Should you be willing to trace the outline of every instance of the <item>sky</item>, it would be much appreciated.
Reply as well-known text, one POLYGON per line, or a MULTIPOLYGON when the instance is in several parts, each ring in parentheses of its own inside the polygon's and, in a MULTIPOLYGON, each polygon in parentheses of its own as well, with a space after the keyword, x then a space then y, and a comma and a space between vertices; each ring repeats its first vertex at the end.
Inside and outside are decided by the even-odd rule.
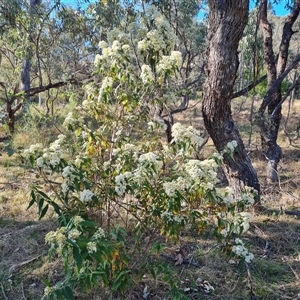
MULTIPOLYGON (((276 15, 281 16, 285 16, 288 14, 288 10, 286 10, 285 6, 287 2, 286 0, 281 0, 283 1, 278 1, 280 2, 279 4, 275 4, 273 5, 275 12, 276 15)), ((77 3, 80 2, 81 4, 84 3, 84 0, 61 0, 64 4, 72 6, 77 7, 77 3)), ((253 3, 256 1, 252 0, 251 1, 250 7, 251 9, 255 6, 254 5, 253 3)), ((90 0, 90 2, 93 2, 93 0, 90 0)))

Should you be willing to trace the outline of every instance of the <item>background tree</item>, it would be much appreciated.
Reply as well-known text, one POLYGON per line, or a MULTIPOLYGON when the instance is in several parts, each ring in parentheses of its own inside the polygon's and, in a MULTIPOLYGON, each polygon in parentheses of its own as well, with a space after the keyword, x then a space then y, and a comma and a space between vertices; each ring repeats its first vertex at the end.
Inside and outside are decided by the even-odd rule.
POLYGON ((265 152, 267 160, 267 178, 270 182, 274 182, 278 180, 277 167, 279 162, 282 157, 282 152, 280 147, 277 143, 277 139, 282 115, 281 112, 282 103, 284 102, 288 95, 294 87, 288 91, 284 97, 282 95, 282 85, 283 81, 289 73, 297 64, 300 60, 300 55, 297 55, 288 67, 289 55, 289 47, 292 36, 296 33, 292 28, 299 15, 300 9, 300 0, 295 0, 290 14, 286 19, 282 31, 282 35, 278 53, 275 57, 273 46, 273 32, 271 23, 268 20, 268 0, 263 0, 260 2, 259 13, 259 17, 260 27, 262 31, 264 40, 264 57, 268 83, 267 86, 267 93, 263 100, 259 110, 259 121, 262 144, 262 147, 265 152))

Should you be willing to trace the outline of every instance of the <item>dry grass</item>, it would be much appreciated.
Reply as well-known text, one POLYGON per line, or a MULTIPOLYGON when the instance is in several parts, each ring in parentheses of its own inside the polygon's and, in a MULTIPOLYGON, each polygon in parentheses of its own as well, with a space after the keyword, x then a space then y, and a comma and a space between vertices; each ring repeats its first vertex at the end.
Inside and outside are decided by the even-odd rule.
MULTIPOLYGON (((286 127, 281 130, 279 140, 284 156, 279 168, 280 184, 272 185, 265 183, 264 170, 264 161, 259 153, 259 135, 253 134, 251 138, 251 146, 247 144, 249 137, 249 102, 237 98, 233 103, 233 115, 239 126, 247 148, 260 178, 262 189, 262 203, 267 211, 253 213, 255 217, 250 229, 245 238, 255 256, 254 261, 249 267, 253 282, 253 291, 259 300, 294 299, 300 291, 300 225, 299 216, 287 215, 284 210, 300 210, 300 172, 298 168, 300 157, 300 140, 293 140, 290 146, 291 139, 296 137, 295 132, 300 111, 300 103, 296 100, 290 113, 286 127), (264 257, 266 242, 270 245, 269 257, 264 257)), ((29 184, 33 179, 24 170, 16 158, 3 155, 0 159, 0 280, 1 286, 0 299, 19 300, 19 299, 36 300, 41 298, 44 286, 43 278, 55 283, 61 276, 61 265, 59 261, 49 264, 46 259, 47 249, 44 240, 45 234, 54 227, 53 220, 38 221, 35 209, 27 211, 29 195, 29 184)), ((184 258, 192 259, 200 265, 177 264, 160 256, 150 258, 145 256, 145 250, 142 246, 140 252, 133 252, 141 256, 132 258, 131 264, 138 259, 148 259, 164 264, 174 271, 180 280, 182 289, 191 288, 186 294, 190 299, 233 300, 249 299, 249 279, 246 268, 226 259, 222 256, 209 236, 198 239, 182 233, 180 244, 167 243, 163 253, 171 257, 176 257, 178 248, 184 258), (214 293, 208 295, 196 285, 197 277, 208 281, 215 289, 214 293)), ((173 299, 167 296, 168 287, 160 276, 155 281, 148 273, 140 281, 137 277, 127 295, 113 295, 101 287, 84 294, 75 290, 77 300, 135 299, 173 299), (144 298, 145 291, 150 294, 144 298)), ((199 104, 183 114, 176 116, 177 120, 182 120, 203 129, 201 121, 201 108, 199 104)), ((154 242, 166 242, 154 230, 149 247, 154 242)), ((213 152, 213 147, 210 141, 203 151, 203 155, 213 152)), ((289 105, 285 104, 283 112, 283 121, 287 120, 289 105)), ((128 236, 134 246, 135 238, 133 234, 128 236)), ((254 106, 256 110, 260 101, 255 101, 254 106)), ((253 132, 257 131, 254 125, 253 132)))

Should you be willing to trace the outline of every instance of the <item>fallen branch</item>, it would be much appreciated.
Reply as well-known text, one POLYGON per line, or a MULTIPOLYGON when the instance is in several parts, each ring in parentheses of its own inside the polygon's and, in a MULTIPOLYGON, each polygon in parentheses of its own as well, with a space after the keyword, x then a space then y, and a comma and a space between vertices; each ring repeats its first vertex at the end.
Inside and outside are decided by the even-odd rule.
POLYGON ((35 257, 27 260, 23 262, 16 264, 12 265, 9 269, 9 274, 10 274, 15 271, 19 268, 20 268, 25 265, 28 264, 42 256, 43 255, 39 255, 35 257))

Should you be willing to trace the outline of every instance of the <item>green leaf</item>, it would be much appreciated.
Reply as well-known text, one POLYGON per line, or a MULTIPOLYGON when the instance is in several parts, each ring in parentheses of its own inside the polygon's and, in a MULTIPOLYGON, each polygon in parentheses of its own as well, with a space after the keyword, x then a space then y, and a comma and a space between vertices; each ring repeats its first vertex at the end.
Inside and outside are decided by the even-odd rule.
POLYGON ((32 199, 29 204, 27 208, 27 210, 35 203, 35 199, 32 199))
POLYGON ((66 300, 74 300, 74 298, 72 290, 69 286, 66 286, 63 290, 62 288, 62 292, 66 300))
POLYGON ((49 200, 51 200, 48 195, 47 195, 43 192, 39 190, 36 189, 36 192, 43 198, 49 200))
POLYGON ((82 258, 79 252, 79 249, 77 247, 73 247, 73 256, 76 263, 78 269, 80 269, 82 266, 82 258))
POLYGON ((59 215, 61 214, 61 209, 59 205, 58 205, 53 201, 50 202, 50 203, 53 207, 56 213, 59 215))
POLYGON ((49 204, 47 204, 42 210, 39 217, 39 220, 43 218, 47 212, 49 207, 49 204))
POLYGON ((43 208, 44 200, 45 199, 41 198, 38 203, 38 211, 40 215, 41 213, 43 208))
POLYGON ((97 223, 96 222, 88 221, 82 221, 84 222, 80 222, 80 226, 83 227, 97 227, 97 223))

